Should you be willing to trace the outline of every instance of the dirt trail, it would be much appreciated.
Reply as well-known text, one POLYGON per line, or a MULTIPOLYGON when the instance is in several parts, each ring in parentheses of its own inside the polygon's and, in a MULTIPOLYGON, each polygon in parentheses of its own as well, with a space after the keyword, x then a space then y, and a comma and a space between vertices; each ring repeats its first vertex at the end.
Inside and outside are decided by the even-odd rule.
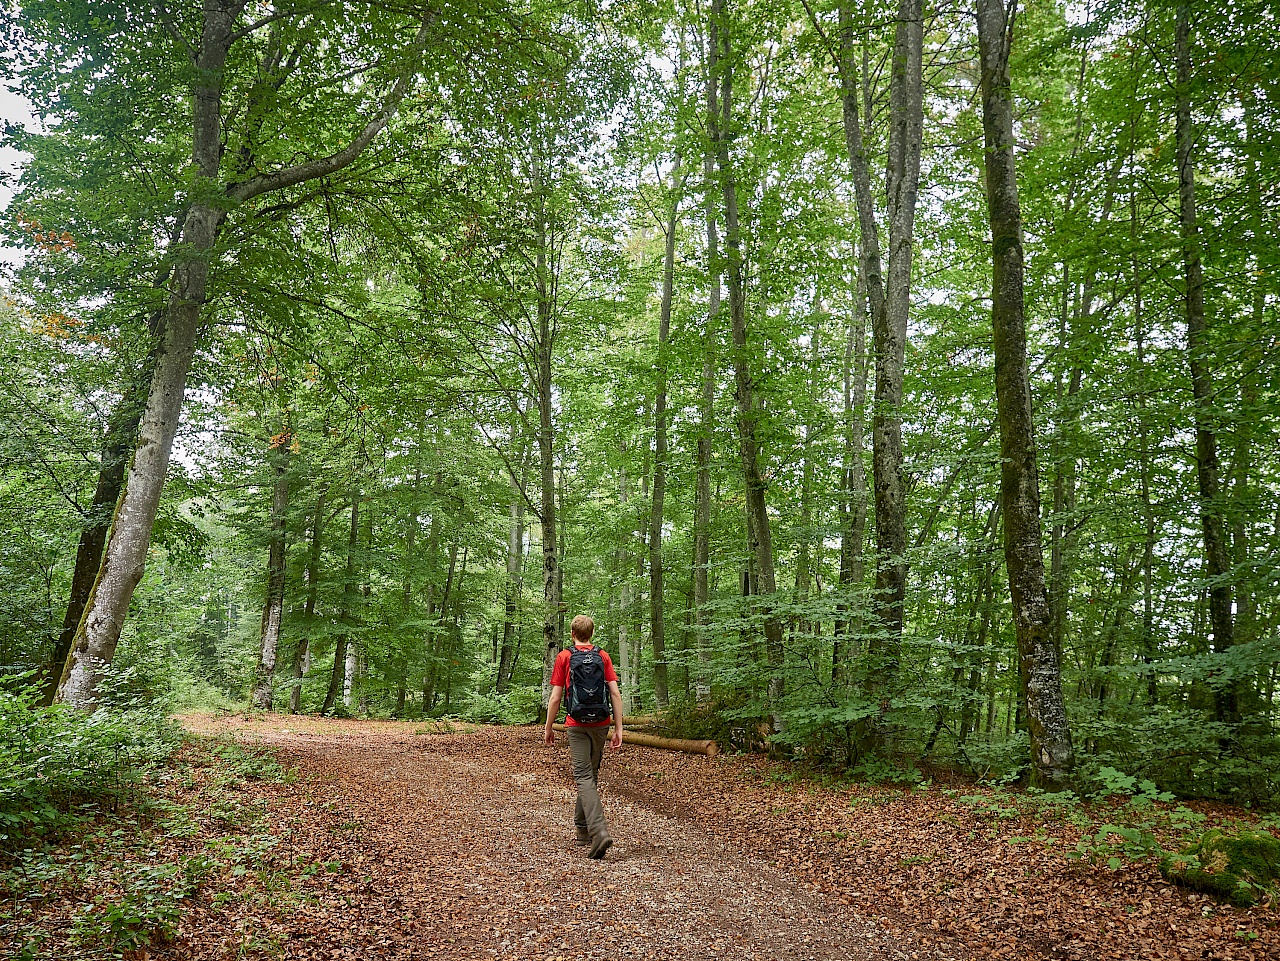
MULTIPOLYGON (((280 957, 591 959, 649 958, 802 959, 898 959, 948 957, 935 948, 905 946, 851 907, 801 884, 748 850, 647 798, 642 776, 621 768, 621 756, 608 755, 600 778, 615 844, 605 861, 592 861, 574 843, 571 820, 574 794, 562 736, 553 750, 541 745, 537 729, 485 730, 440 736, 416 733, 414 724, 331 722, 278 717, 261 720, 192 718, 186 724, 199 734, 231 734, 241 741, 266 743, 301 775, 298 784, 267 786, 273 831, 287 825, 291 837, 336 872, 319 876, 303 901, 254 922, 271 935, 280 957)), ((706 778, 716 778, 717 760, 689 757, 684 763, 706 766, 706 778)))

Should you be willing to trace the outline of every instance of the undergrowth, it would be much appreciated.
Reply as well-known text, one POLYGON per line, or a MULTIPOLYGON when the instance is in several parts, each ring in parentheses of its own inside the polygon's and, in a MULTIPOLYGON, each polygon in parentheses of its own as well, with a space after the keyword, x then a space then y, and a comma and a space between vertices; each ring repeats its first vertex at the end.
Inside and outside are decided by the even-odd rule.
POLYGON ((0 864, 12 860, 33 844, 71 832, 88 819, 107 813, 117 813, 142 803, 149 779, 177 748, 181 740, 177 727, 158 710, 131 696, 113 700, 110 688, 104 691, 104 707, 90 715, 64 706, 40 707, 38 690, 33 687, 12 691, 0 690, 0 864))
POLYGON ((289 783, 297 777, 263 749, 243 746, 227 739, 182 741, 168 722, 132 708, 91 715, 42 708, 9 698, 0 709, 5 756, 19 758, 18 774, 4 771, 4 810, 23 831, 10 831, 0 872, 0 956, 21 961, 55 957, 69 961, 102 961, 145 956, 145 948, 173 941, 184 912, 197 903, 212 907, 231 899, 259 897, 276 904, 297 896, 295 880, 324 866, 296 864, 283 838, 267 829, 267 809, 240 789, 249 781, 289 783), (14 813, 23 799, 40 801, 39 817, 14 813), (47 770, 61 760, 73 763, 69 769, 47 770))

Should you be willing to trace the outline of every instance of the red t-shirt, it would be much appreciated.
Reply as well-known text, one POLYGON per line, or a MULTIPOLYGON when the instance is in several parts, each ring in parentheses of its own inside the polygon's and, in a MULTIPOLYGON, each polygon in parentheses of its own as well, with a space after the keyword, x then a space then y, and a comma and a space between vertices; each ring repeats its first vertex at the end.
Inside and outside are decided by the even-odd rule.
MULTIPOLYGON (((558 654, 554 664, 551 679, 551 686, 565 688, 568 684, 569 666, 571 655, 571 649, 564 649, 558 654)), ((597 647, 602 657, 606 682, 617 682, 618 679, 610 657, 603 649, 597 647)), ((604 726, 613 723, 612 718, 590 725, 583 725, 570 716, 566 716, 565 722, 567 726, 604 726)), ((593 645, 589 643, 579 645, 576 641, 574 646, 584 650, 593 645)))

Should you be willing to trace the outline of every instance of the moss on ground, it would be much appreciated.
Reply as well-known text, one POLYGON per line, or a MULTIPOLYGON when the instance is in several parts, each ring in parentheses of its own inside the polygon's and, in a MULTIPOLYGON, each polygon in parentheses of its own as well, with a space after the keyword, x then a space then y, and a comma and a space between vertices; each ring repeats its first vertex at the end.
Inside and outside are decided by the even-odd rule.
POLYGON ((1269 892, 1275 893, 1276 880, 1280 880, 1280 840, 1267 832, 1250 830, 1228 833, 1210 828, 1197 842, 1180 853, 1167 856, 1161 862, 1160 869, 1166 879, 1176 884, 1213 895, 1241 907, 1247 907, 1257 903, 1269 892))

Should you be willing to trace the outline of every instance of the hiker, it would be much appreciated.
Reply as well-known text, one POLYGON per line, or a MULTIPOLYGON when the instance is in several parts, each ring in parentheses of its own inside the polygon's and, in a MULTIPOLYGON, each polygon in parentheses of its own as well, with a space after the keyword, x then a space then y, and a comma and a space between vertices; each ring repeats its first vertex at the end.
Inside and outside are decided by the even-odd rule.
POLYGON ((621 746, 623 725, 622 701, 614 668, 608 654, 593 644, 594 622, 590 616, 577 615, 570 625, 573 646, 559 652, 553 668, 544 742, 549 746, 554 744, 553 724, 558 714, 562 698, 568 688, 566 727, 577 791, 574 819, 576 844, 590 845, 589 858, 602 859, 613 842, 606 823, 598 792, 598 775, 606 738, 615 750, 621 746), (612 715, 613 731, 609 739, 610 711, 612 715))

